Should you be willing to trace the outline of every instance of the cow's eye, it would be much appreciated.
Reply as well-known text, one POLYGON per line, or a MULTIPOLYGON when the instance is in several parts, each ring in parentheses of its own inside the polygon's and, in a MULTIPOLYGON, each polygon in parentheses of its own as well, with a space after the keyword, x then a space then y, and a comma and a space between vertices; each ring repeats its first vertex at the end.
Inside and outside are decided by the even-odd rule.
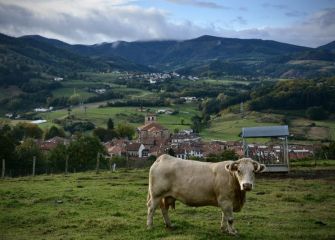
POLYGON ((241 172, 238 168, 237 172, 240 174, 241 172))

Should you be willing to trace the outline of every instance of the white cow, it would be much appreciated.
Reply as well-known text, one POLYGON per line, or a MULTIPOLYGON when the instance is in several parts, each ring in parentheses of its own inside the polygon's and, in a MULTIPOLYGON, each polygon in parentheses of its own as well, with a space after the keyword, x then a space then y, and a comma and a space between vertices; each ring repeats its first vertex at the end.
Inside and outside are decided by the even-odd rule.
POLYGON ((240 211, 245 201, 246 191, 252 190, 254 183, 254 172, 261 172, 265 170, 265 165, 259 163, 249 158, 243 158, 236 161, 226 161, 215 163, 211 163, 188 160, 182 160, 165 154, 159 157, 151 167, 149 174, 149 184, 147 204, 148 209, 147 224, 148 229, 152 228, 154 210, 160 205, 164 220, 167 227, 171 227, 171 222, 168 215, 169 207, 175 208, 175 201, 178 200, 189 206, 216 206, 221 208, 222 214, 221 229, 226 231, 230 234, 234 235, 238 232, 234 229, 233 222, 233 211, 236 212, 240 211))

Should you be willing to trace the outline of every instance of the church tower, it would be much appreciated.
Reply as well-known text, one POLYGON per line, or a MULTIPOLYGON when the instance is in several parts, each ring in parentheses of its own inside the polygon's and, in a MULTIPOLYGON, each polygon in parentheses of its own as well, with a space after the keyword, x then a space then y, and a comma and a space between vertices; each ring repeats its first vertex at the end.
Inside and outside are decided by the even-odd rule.
POLYGON ((145 117, 145 125, 151 123, 156 122, 156 117, 158 117, 154 114, 147 114, 145 117))

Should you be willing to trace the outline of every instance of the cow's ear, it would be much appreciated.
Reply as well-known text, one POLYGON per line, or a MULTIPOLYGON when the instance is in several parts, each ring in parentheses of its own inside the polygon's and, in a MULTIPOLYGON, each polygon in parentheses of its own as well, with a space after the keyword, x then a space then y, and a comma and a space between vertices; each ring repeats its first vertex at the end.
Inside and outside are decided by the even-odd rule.
POLYGON ((230 163, 225 165, 225 169, 228 171, 237 171, 238 169, 238 163, 234 162, 230 163))
POLYGON ((266 166, 263 164, 259 164, 258 162, 254 162, 254 172, 258 173, 263 172, 266 170, 266 166))

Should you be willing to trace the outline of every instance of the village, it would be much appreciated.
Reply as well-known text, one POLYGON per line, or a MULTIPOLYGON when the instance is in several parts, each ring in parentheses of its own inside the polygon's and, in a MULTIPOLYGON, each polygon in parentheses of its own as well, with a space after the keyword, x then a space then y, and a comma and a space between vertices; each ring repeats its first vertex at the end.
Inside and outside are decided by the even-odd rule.
MULTIPOLYGON (((181 159, 192 159, 205 160, 210 157, 217 155, 227 150, 233 151, 237 157, 241 157, 245 156, 245 152, 242 141, 223 141, 219 140, 203 141, 200 136, 191 129, 187 130, 182 130, 176 133, 171 133, 168 129, 157 122, 157 115, 152 113, 145 116, 145 124, 136 128, 137 132, 138 138, 133 140, 125 139, 114 139, 104 143, 108 157, 124 157, 131 160, 144 161, 151 157, 155 158, 165 153, 176 156, 181 159)), ((248 147, 249 155, 258 160, 269 163, 278 161, 282 158, 284 146, 279 142, 271 142, 270 144, 260 143, 248 143, 248 147)), ((302 159, 314 156, 314 147, 311 145, 302 145, 288 144, 288 155, 289 159, 302 159)), ((69 144, 70 140, 65 138, 55 137, 48 140, 42 141, 38 143, 42 151, 50 151, 59 144, 69 144)))

